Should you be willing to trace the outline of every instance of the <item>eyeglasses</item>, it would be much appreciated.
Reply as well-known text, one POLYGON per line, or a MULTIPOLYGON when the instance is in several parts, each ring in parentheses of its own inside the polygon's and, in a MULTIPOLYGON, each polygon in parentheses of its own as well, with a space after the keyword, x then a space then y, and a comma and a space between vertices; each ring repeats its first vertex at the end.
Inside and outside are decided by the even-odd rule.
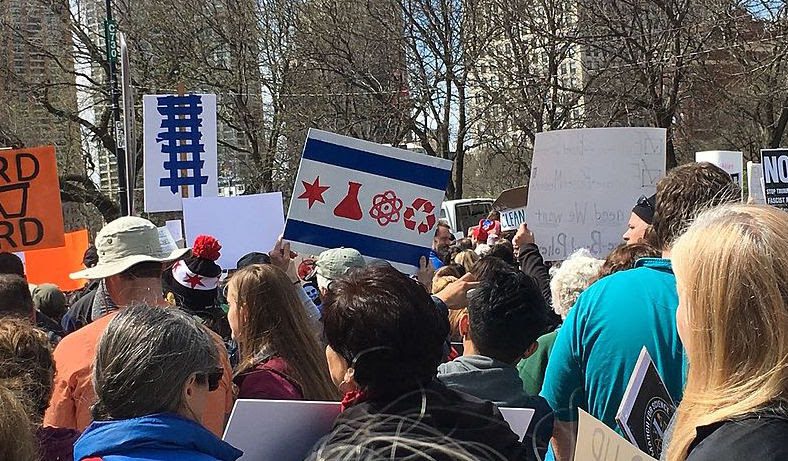
POLYGON ((224 373, 224 369, 218 367, 210 371, 196 373, 195 377, 198 381, 203 382, 207 381, 209 393, 218 389, 221 379, 224 373))

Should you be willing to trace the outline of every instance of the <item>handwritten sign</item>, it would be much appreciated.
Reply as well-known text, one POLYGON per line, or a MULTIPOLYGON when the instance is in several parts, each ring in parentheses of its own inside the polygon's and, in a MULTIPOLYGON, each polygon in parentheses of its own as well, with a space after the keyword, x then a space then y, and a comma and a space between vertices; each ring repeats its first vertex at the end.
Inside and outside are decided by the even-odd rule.
POLYGON ((505 232, 512 230, 516 230, 521 224, 526 222, 526 207, 521 207, 516 209, 510 209, 502 210, 500 213, 501 230, 505 232))
POLYGON ((237 261, 246 254, 253 251, 266 253, 273 248, 284 227, 283 205, 281 192, 274 193, 227 197, 210 197, 183 199, 183 212, 187 246, 190 246, 198 235, 203 234, 214 236, 222 245, 221 256, 217 263, 223 269, 235 269, 237 261))
POLYGON ((183 198, 214 197, 218 195, 216 96, 208 94, 190 94, 186 95, 145 95, 143 99, 144 133, 144 200, 146 212, 181 211, 183 198))
POLYGON ((63 218, 55 150, 53 146, 25 149, 0 151, 0 251, 11 252, 60 247, 65 243, 63 218))
POLYGON ((695 158, 696 162, 709 162, 719 167, 728 173, 737 185, 742 189, 743 173, 743 157, 742 152, 736 151, 704 151, 697 152, 695 158))
POLYGON ((317 254, 327 249, 341 247, 354 248, 367 258, 387 260, 396 268, 404 272, 416 272, 420 256, 427 256, 431 246, 452 164, 446 160, 317 130, 309 130, 289 210, 283 239, 292 242, 295 251, 307 254, 317 254))
POLYGON ((577 442, 574 461, 657 461, 641 451, 603 423, 579 408, 579 416, 577 442))
POLYGON ((650 196, 655 193, 657 181, 665 174, 665 156, 666 130, 657 128, 597 128, 589 129, 550 131, 536 134, 527 208, 528 228, 533 231, 542 255, 547 261, 562 261, 578 248, 588 248, 595 257, 603 258, 621 242, 633 207, 640 196, 650 196))

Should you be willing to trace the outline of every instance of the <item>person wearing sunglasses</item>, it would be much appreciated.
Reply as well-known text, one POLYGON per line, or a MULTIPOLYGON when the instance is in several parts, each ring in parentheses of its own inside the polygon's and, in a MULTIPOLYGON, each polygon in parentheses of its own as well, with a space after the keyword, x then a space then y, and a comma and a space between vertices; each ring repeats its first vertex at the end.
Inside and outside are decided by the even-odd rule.
POLYGON ((641 196, 633 208, 627 227, 627 231, 623 235, 623 240, 628 244, 632 244, 639 243, 641 239, 645 238, 647 230, 653 222, 656 204, 656 194, 649 197, 641 196))
POLYGON ((210 395, 219 389, 223 374, 219 353, 209 332, 189 315, 176 309, 164 309, 140 305, 124 309, 111 320, 99 341, 93 367, 93 378, 97 399, 92 411, 94 420, 74 445, 74 460, 99 459, 107 461, 146 460, 206 460, 235 461, 243 453, 217 437, 200 424, 210 395))

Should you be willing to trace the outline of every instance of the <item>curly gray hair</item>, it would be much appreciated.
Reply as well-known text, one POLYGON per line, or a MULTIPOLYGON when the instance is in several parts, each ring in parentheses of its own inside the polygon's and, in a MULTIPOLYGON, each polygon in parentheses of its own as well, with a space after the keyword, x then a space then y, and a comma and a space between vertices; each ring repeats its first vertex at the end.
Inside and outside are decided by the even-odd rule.
POLYGON ((579 296, 594 280, 605 260, 594 258, 588 249, 579 249, 573 253, 556 269, 551 271, 552 277, 550 283, 553 310, 564 319, 579 296))

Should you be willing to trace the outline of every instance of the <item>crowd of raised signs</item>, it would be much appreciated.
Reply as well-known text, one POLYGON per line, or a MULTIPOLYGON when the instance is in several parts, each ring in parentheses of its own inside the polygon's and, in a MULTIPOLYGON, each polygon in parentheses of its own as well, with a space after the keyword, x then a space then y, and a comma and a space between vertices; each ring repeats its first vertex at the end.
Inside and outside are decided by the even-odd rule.
MULTIPOLYGON (((71 276, 91 281, 82 291, 64 294, 54 285, 28 285, 21 260, 11 253, 0 255, 0 460, 236 460, 244 454, 221 438, 236 399, 339 401, 342 409, 331 430, 304 456, 311 460, 354 459, 452 460, 619 459, 599 446, 593 457, 575 452, 579 408, 621 434, 616 415, 641 351, 645 348, 677 409, 669 421, 645 415, 660 439, 655 456, 672 461, 788 460, 788 213, 769 206, 741 204, 741 192, 726 172, 706 162, 677 166, 658 182, 656 196, 636 198, 623 243, 603 260, 582 249, 556 265, 545 263, 526 223, 513 232, 502 232, 495 213, 482 220, 469 238, 455 240, 447 224, 438 223, 429 259, 423 256, 417 276, 405 275, 383 261, 369 261, 353 248, 335 248, 309 258, 295 253, 281 240, 272 251, 246 254, 228 276, 216 263, 222 249, 215 237, 199 236, 190 248, 164 253, 154 224, 139 217, 123 217, 104 226, 84 259, 85 269, 71 276), (535 413, 523 438, 512 431, 498 408, 531 408, 535 413)), ((260 414, 259 427, 277 425, 277 421, 260 414)))

